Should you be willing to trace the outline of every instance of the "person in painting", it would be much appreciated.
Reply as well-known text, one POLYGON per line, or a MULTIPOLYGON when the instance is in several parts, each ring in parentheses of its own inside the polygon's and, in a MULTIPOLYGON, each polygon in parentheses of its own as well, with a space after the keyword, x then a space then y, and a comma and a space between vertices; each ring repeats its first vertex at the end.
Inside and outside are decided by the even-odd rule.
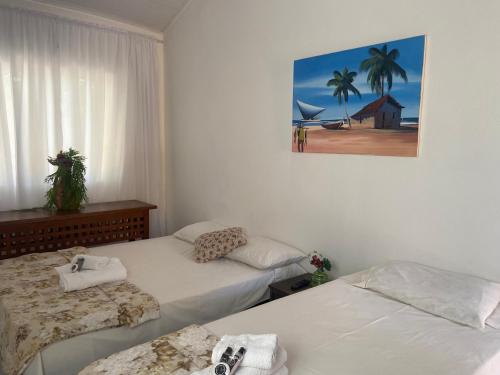
POLYGON ((299 144, 298 145, 298 152, 304 152, 304 146, 307 145, 307 129, 303 126, 297 126, 294 132, 293 138, 295 143, 299 144))

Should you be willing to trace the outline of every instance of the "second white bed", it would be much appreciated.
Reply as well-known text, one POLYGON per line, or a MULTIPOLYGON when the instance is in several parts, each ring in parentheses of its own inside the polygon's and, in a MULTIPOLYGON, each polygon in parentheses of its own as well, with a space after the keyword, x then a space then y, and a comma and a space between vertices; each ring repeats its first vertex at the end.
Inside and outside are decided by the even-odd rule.
POLYGON ((106 246, 90 249, 92 254, 119 258, 128 270, 127 279, 144 291, 154 296, 160 302, 161 318, 144 324, 132 329, 124 327, 103 330, 74 337, 51 345, 40 352, 23 374, 28 375, 49 375, 74 374, 87 365, 97 359, 176 330, 192 323, 203 324, 250 307, 268 298, 268 284, 303 273, 303 269, 295 264, 275 269, 262 271, 229 259, 220 259, 201 264, 195 263, 192 258, 193 245, 171 236, 154 239, 106 246))
POLYGON ((380 375, 500 375, 500 330, 488 327, 482 330, 464 326, 424 312, 371 291, 353 287, 342 280, 338 280, 205 325, 208 329, 220 336, 227 334, 236 335, 244 333, 277 333, 281 344, 288 350, 288 367, 291 375, 380 375))

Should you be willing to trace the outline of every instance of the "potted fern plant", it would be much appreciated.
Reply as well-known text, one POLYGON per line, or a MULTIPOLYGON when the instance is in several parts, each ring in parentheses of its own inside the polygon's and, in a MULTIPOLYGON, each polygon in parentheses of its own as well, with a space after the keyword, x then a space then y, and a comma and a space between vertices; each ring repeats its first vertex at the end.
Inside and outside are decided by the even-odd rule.
POLYGON ((45 182, 51 184, 51 188, 47 191, 46 196, 47 202, 46 207, 50 209, 65 210, 79 210, 83 201, 87 201, 87 190, 85 186, 85 176, 86 168, 84 164, 85 157, 79 154, 79 152, 71 148, 67 151, 60 151, 55 158, 49 157, 48 162, 52 165, 56 166, 58 170, 46 177, 45 182))

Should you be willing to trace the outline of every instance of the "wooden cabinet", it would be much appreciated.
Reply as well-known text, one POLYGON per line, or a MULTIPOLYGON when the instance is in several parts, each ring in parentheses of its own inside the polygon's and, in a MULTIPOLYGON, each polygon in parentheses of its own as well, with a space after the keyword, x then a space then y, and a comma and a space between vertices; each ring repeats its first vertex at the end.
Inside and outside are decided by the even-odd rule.
POLYGON ((65 212, 47 210, 42 208, 0 212, 0 259, 5 259, 31 253, 54 251, 75 246, 85 246, 89 247, 108 243, 149 238, 149 211, 157 206, 134 200, 114 202, 87 204, 81 210, 65 212))

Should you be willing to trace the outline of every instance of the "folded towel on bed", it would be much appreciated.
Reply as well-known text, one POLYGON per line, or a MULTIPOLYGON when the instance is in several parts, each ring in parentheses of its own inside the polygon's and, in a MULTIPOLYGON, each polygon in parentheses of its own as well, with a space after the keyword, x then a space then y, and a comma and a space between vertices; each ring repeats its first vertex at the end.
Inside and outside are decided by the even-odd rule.
MULTIPOLYGON (((240 375, 258 375, 263 374, 260 369, 253 368, 247 367, 239 367, 236 372, 235 374, 240 375)), ((282 365, 282 366, 278 368, 274 371, 268 374, 271 375, 288 375, 288 369, 286 366, 282 365)))
POLYGON ((247 334, 245 335, 233 336, 225 335, 216 345, 212 353, 212 362, 217 363, 228 346, 232 347, 235 352, 241 347, 245 347, 246 351, 240 366, 245 367, 250 367, 267 370, 271 369, 275 363, 278 345, 277 334, 271 334, 255 335, 247 334))
MULTIPOLYGON (((276 356, 272 366, 270 369, 264 369, 252 367, 244 366, 239 367, 236 373, 239 375, 267 375, 282 374, 282 368, 286 368, 284 366, 287 360, 287 353, 285 349, 278 345, 276 352, 276 356)), ((242 363, 245 361, 243 359, 242 363)))
POLYGON ((55 268, 60 277, 59 283, 62 289, 66 292, 85 289, 102 284, 111 282, 122 281, 126 279, 127 275, 127 271, 118 258, 111 258, 106 266, 99 270, 85 270, 73 273, 71 270, 73 264, 71 263, 55 268))
POLYGON ((82 270, 98 270, 102 269, 108 265, 110 261, 110 257, 94 256, 82 254, 77 254, 79 255, 74 256, 71 262, 72 264, 76 264, 78 259, 79 259, 83 258, 84 262, 83 263, 82 270))
MULTIPOLYGON (((260 370, 255 368, 239 367, 234 374, 237 375, 256 375, 261 374, 260 370)), ((191 373, 191 375, 213 375, 214 371, 213 370, 214 366, 210 366, 202 370, 191 373)), ((269 374, 271 375, 288 375, 288 369, 286 366, 282 366, 278 368, 273 372, 269 374)))

